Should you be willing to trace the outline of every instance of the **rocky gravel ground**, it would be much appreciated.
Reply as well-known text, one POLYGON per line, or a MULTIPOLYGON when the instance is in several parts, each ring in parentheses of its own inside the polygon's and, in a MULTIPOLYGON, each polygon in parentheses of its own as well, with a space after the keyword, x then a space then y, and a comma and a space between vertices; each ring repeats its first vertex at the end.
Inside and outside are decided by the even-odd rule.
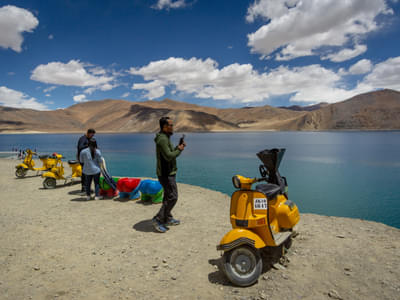
POLYGON ((353 219, 302 214, 297 236, 284 257, 265 255, 263 273, 258 282, 251 287, 243 288, 233 287, 220 270, 220 254, 215 247, 224 234, 230 229, 229 216, 229 196, 221 193, 194 186, 179 184, 179 201, 173 214, 182 221, 182 225, 171 228, 166 234, 154 233, 150 221, 160 205, 149 205, 136 201, 100 200, 87 201, 79 195, 79 185, 60 186, 54 190, 43 190, 41 178, 32 176, 17 180, 14 175, 15 161, 0 159, 0 299, 220 299, 400 299, 400 230, 378 223, 353 219))

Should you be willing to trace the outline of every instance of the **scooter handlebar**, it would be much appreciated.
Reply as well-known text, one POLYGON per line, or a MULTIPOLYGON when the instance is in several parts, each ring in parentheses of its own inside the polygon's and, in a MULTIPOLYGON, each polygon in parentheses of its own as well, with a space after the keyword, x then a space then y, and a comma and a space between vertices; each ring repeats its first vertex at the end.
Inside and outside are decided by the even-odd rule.
POLYGON ((266 181, 268 179, 265 177, 261 177, 263 178, 256 178, 256 182, 266 181))

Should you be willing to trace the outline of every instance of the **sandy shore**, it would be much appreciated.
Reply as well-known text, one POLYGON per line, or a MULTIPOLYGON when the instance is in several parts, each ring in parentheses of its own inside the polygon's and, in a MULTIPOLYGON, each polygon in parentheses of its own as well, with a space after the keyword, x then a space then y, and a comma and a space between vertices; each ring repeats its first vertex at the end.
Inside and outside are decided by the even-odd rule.
POLYGON ((183 222, 165 234, 154 233, 149 221, 159 208, 159 205, 147 205, 133 201, 123 202, 111 200, 86 201, 78 194, 79 185, 61 187, 54 190, 43 190, 41 177, 16 179, 14 175, 16 160, 0 159, 0 299, 229 299, 400 299, 400 230, 382 224, 352 219, 303 214, 298 228, 299 232, 283 266, 267 267, 257 284, 247 288, 233 287, 218 269, 220 254, 215 247, 223 235, 230 229, 229 218, 229 196, 202 188, 179 183, 180 198, 173 214, 183 222))

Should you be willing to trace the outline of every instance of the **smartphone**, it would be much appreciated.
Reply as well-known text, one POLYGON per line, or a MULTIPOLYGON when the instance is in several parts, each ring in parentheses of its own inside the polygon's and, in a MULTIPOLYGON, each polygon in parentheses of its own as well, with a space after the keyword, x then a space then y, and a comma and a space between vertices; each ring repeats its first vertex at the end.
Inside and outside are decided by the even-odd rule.
POLYGON ((179 145, 182 145, 184 142, 185 134, 183 134, 179 141, 179 145))

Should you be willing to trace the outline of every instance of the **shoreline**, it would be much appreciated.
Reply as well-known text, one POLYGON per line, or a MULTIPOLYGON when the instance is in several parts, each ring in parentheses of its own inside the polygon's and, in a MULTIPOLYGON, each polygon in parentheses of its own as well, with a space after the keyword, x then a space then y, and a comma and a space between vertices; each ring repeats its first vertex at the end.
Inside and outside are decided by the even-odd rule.
MULTIPOLYGON (((355 217, 349 217, 333 215, 330 215, 322 213, 318 213, 318 214, 310 212, 299 212, 302 214, 306 214, 313 215, 330 218, 341 218, 363 222, 369 222, 387 226, 394 229, 400 230, 400 228, 390 225, 380 221, 366 219, 355 217)), ((217 193, 229 198, 230 200, 231 195, 227 193, 220 191, 207 188, 197 185, 189 184, 182 182, 177 181, 177 184, 182 185, 188 186, 194 188, 202 189, 208 192, 213 193, 217 193)), ((11 161, 13 162, 18 161, 22 161, 21 159, 14 157, 0 157, 0 165, 4 162, 8 163, 11 161)), ((157 178, 153 177, 137 177, 143 179, 148 179, 157 180, 157 178)), ((123 176, 116 175, 112 177, 116 177, 123 178, 123 176)), ((67 167, 66 170, 68 172, 70 171, 67 167)), ((32 173, 34 172, 32 171, 27 171, 32 173)), ((63 174, 66 176, 69 174, 63 174)))
MULTIPOLYGON (((364 222, 372 222, 377 224, 381 224, 392 228, 400 230, 400 228, 390 225, 380 221, 366 219, 355 217, 347 217, 334 215, 330 215, 321 213, 317 214, 310 212, 306 212, 306 214, 310 214, 317 215, 322 217, 335 218, 345 218, 364 222)), ((203 189, 210 192, 219 193, 229 198, 230 200, 231 195, 217 190, 214 190, 200 186, 196 185, 189 184, 177 181, 178 184, 183 185, 192 186, 190 187, 196 188, 203 189)), ((14 163, 17 161, 22 161, 22 160, 16 157, 12 156, 8 157, 0 157, 0 166, 3 160, 3 162, 8 162, 13 161, 14 163)), ((139 178, 146 179, 153 179, 157 180, 157 178, 149 177, 141 177, 139 178)), ((123 176, 116 175, 112 177, 120 177, 122 178, 123 176)), ((68 172, 70 171, 67 167, 66 170, 68 172)), ((28 172, 32 172, 34 171, 30 171, 28 172)))

